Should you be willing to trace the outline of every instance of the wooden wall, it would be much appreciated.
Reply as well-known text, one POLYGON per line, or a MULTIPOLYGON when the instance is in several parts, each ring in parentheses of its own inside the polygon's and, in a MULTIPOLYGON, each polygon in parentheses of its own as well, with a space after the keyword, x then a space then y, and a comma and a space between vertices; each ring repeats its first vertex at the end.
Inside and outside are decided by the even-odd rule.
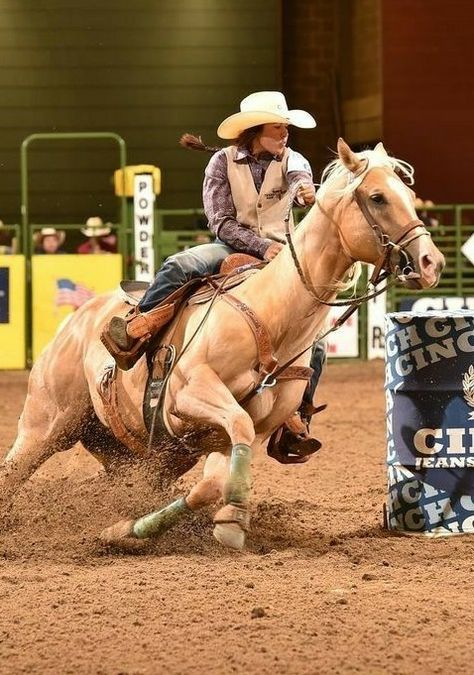
POLYGON ((440 203, 474 203, 474 193, 471 162, 474 156, 474 72, 472 67, 474 8, 473 0, 383 0, 383 57, 384 139, 388 148, 395 154, 413 163, 416 171, 416 190, 421 197, 440 203))
POLYGON ((339 9, 338 18, 339 27, 337 68, 340 82, 339 91, 343 134, 345 139, 355 147, 371 145, 382 137, 383 131, 381 47, 381 0, 338 0, 339 9))
MULTIPOLYGON (((316 175, 330 158, 338 135, 343 133, 354 146, 382 139, 393 153, 414 163, 417 173, 417 190, 422 196, 439 202, 472 201, 470 160, 474 153, 474 136, 471 129, 474 106, 473 72, 470 66, 474 4, 469 0, 325 0, 262 0, 257 4, 249 0, 138 0, 133 3, 122 0, 44 0, 26 3, 21 0, 0 0, 0 219, 11 223, 20 221, 20 142, 31 133, 58 131, 115 131, 127 141, 129 163, 151 163, 163 168, 163 190, 158 204, 166 208, 195 207, 201 205, 201 179, 207 156, 182 150, 176 142, 183 131, 199 133, 212 144, 219 143, 214 129, 225 116, 237 111, 240 98, 258 89, 283 89, 291 107, 301 107, 313 113, 319 123, 316 130, 292 130, 291 145, 309 157, 316 175)), ((118 163, 118 152, 112 144, 101 142, 34 144, 31 155, 31 218, 37 222, 82 222, 91 214, 114 220, 118 204, 112 192, 111 176, 118 163)))
MULTIPOLYGON (((124 138, 128 146, 128 164, 147 163, 160 166, 163 173, 163 191, 158 203, 165 208, 200 207, 202 171, 209 156, 182 150, 176 142, 184 131, 199 133, 211 144, 217 143, 216 127, 224 117, 238 110, 239 99, 254 90, 280 88, 280 0, 260 0, 258 6, 251 0, 138 0, 134 2, 123 0, 39 0, 25 3, 21 0, 0 0, 0 218, 5 222, 20 222, 20 186, 19 161, 21 141, 31 133, 59 131, 114 131, 124 138)), ((114 220, 118 209, 110 178, 118 163, 118 151, 110 142, 61 142, 33 144, 31 155, 31 219, 35 222, 82 222, 91 214, 114 220)))
POLYGON ((291 130, 291 146, 304 153, 312 164, 316 178, 324 167, 334 156, 337 138, 341 135, 355 147, 380 140, 382 129, 382 98, 380 28, 380 0, 294 0, 283 3, 283 86, 291 107, 301 107, 311 112, 318 121, 316 130, 291 130))
POLYGON ((337 125, 337 101, 335 97, 336 75, 335 69, 337 14, 336 9, 337 3, 332 0, 293 0, 283 3, 282 40, 283 58, 282 62, 283 86, 290 108, 303 108, 311 113, 317 121, 316 129, 304 129, 290 128, 290 144, 292 148, 303 153, 311 163, 316 181, 322 169, 332 157, 331 149, 334 149, 338 134, 337 125))

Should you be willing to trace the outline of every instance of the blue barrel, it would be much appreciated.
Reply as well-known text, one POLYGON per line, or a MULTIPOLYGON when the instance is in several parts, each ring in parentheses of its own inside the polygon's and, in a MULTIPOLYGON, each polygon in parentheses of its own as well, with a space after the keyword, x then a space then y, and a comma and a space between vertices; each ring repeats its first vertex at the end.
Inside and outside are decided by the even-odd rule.
POLYGON ((386 370, 388 496, 386 513, 388 529, 402 532, 438 536, 474 532, 474 312, 470 310, 454 311, 397 312, 386 315, 385 336, 386 370))

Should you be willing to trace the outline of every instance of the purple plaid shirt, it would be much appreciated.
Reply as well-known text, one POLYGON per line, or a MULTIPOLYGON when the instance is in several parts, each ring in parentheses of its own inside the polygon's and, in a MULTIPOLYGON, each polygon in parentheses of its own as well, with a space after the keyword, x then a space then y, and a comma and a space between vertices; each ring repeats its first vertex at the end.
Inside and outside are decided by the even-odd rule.
MULTIPOLYGON (((273 241, 259 236, 236 220, 236 213, 227 172, 227 159, 223 149, 213 155, 206 168, 203 186, 203 198, 204 210, 207 217, 210 230, 223 242, 238 252, 243 252, 263 259, 265 252, 273 241)), ((258 193, 260 191, 267 168, 272 160, 281 161, 268 153, 263 154, 256 158, 245 148, 239 148, 236 161, 248 164, 258 193)), ((313 179, 311 169, 306 159, 298 153, 293 153, 295 169, 288 171, 287 178, 289 190, 299 182, 306 184, 313 183, 313 179)))

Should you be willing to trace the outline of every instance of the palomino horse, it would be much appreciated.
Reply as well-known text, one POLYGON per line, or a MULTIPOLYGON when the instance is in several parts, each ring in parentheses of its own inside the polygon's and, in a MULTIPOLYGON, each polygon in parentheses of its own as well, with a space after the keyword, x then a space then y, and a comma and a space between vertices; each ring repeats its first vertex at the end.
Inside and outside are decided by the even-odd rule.
POLYGON ((81 441, 86 448, 100 457, 106 469, 123 456, 154 462, 157 473, 164 471, 173 479, 183 474, 205 455, 203 478, 183 497, 153 513, 111 525, 101 534, 104 542, 131 546, 157 536, 182 516, 210 503, 224 502, 215 515, 214 535, 222 544, 241 550, 248 523, 251 452, 263 443, 299 408, 306 381, 282 375, 272 382, 268 374, 295 358, 292 372, 303 371, 310 361, 307 348, 323 330, 328 310, 356 261, 371 263, 397 276, 406 287, 422 289, 436 286, 445 260, 414 211, 414 194, 398 176, 412 179, 413 169, 404 162, 388 156, 383 146, 355 154, 340 138, 337 158, 326 168, 316 202, 277 257, 232 290, 233 303, 221 295, 206 303, 188 305, 172 324, 167 336, 179 355, 164 384, 160 414, 164 430, 176 443, 148 443, 142 406, 149 367, 143 357, 132 370, 115 374, 115 406, 107 406, 96 382, 111 361, 99 339, 101 329, 111 316, 127 310, 115 294, 93 298, 66 322, 32 369, 25 406, 20 419, 18 436, 2 467, 0 494, 5 500, 51 455, 81 441), (119 421, 123 432, 117 441, 113 434, 119 421))

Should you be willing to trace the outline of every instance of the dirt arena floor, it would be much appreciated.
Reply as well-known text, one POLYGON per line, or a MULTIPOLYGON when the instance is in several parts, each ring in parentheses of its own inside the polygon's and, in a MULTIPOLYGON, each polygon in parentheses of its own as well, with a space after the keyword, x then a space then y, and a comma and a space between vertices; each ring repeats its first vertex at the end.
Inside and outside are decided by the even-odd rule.
MULTIPOLYGON (((433 540, 389 534, 382 528, 382 508, 385 497, 385 448, 383 363, 330 363, 318 391, 318 403, 328 402, 328 409, 319 415, 316 426, 324 447, 307 465, 284 467, 262 454, 255 458, 252 527, 245 553, 226 551, 212 538, 211 511, 169 533, 147 554, 115 554, 103 551, 95 539, 102 528, 121 518, 141 515, 160 504, 139 474, 110 479, 80 447, 51 459, 16 496, 10 510, 0 518, 0 673, 105 674, 318 674, 335 673, 392 674, 471 673, 473 649, 467 629, 471 622, 474 579, 474 538, 467 536, 433 540)), ((27 372, 0 373, 0 451, 6 451, 14 438, 26 390, 27 372)), ((174 488, 178 496, 191 481, 194 470, 174 488)))

